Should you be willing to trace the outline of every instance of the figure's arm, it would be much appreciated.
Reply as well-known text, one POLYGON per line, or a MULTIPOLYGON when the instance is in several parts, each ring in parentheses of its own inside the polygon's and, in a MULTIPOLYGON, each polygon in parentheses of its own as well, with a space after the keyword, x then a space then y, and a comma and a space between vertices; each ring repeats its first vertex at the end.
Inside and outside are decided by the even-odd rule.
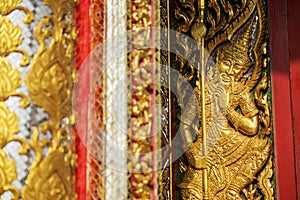
POLYGON ((258 116, 256 115, 252 117, 247 117, 241 114, 234 110, 227 110, 226 113, 227 119, 233 124, 236 129, 236 130, 240 131, 245 134, 251 136, 256 135, 258 131, 258 116))
POLYGON ((187 125, 188 124, 183 124, 182 127, 181 132, 180 136, 181 134, 182 145, 183 149, 187 149, 193 142, 193 134, 191 132, 191 126, 187 125))
POLYGON ((182 145, 184 149, 186 149, 193 143, 196 133, 197 135, 198 128, 195 122, 199 121, 198 117, 199 115, 199 103, 197 98, 195 94, 192 94, 186 105, 182 111, 182 113, 180 119, 181 123, 180 124, 180 129, 181 127, 180 133, 182 141, 182 145))
POLYGON ((236 129, 237 130, 249 136, 253 136, 257 134, 259 127, 258 115, 258 111, 250 93, 248 93, 244 92, 239 95, 240 99, 239 106, 242 112, 242 113, 237 112, 235 108, 229 106, 226 110, 226 116, 229 121, 233 124, 236 129))
POLYGON ((208 155, 202 157, 201 150, 202 146, 200 142, 195 140, 195 136, 198 135, 198 139, 202 137, 201 128, 199 131, 197 122, 200 123, 201 109, 201 100, 199 100, 199 91, 196 87, 195 93, 191 95, 186 106, 182 111, 182 114, 180 118, 181 122, 181 133, 182 145, 185 151, 185 154, 189 163, 193 168, 198 169, 209 168, 207 167, 211 166, 212 160, 208 155))

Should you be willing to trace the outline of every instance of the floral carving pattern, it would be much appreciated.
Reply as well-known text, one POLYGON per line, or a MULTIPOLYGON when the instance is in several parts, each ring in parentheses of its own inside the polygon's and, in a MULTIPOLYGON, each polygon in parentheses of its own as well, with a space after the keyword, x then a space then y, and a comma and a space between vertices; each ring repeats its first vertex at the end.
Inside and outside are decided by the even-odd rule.
POLYGON ((8 15, 9 14, 15 10, 23 10, 26 14, 27 15, 23 20, 23 22, 27 24, 31 23, 34 19, 33 14, 32 12, 28 10, 28 8, 21 6, 17 5, 23 1, 21 0, 2 0, 0 3, 0 14, 4 16, 8 15))
POLYGON ((75 72, 73 60, 77 35, 74 24, 76 4, 73 0, 66 0, 52 1, 44 0, 45 5, 49 6, 52 10, 54 14, 45 16, 38 24, 35 30, 35 36, 40 45, 40 49, 33 59, 32 67, 26 77, 26 82, 30 96, 34 103, 42 108, 49 116, 49 120, 39 126, 34 127, 34 131, 30 139, 30 145, 36 155, 36 159, 32 165, 28 178, 28 184, 23 188, 22 197, 24 200, 37 198, 40 199, 76 199, 76 195, 74 189, 74 173, 76 162, 76 156, 74 153, 71 131, 74 121, 72 113, 72 91, 75 78, 75 72), (53 138, 40 138, 41 133, 45 134, 49 132, 53 138), (45 149, 49 150, 47 154, 42 151, 45 149), (49 46, 47 46, 47 40, 51 41, 49 46))
POLYGON ((2 149, 12 142, 16 142, 20 143, 19 154, 25 154, 29 151, 29 146, 25 139, 15 137, 15 134, 19 133, 20 129, 19 124, 19 119, 16 113, 11 112, 9 108, 6 106, 5 101, 12 96, 16 96, 21 98, 20 105, 21 108, 25 108, 29 105, 29 101, 25 94, 16 91, 21 85, 21 80, 20 78, 21 74, 15 67, 14 69, 6 57, 13 53, 20 53, 24 56, 20 63, 21 66, 27 66, 29 63, 29 56, 25 51, 19 48, 23 40, 22 37, 22 29, 17 25, 13 25, 7 15, 16 10, 22 10, 28 15, 23 19, 24 23, 29 24, 33 19, 33 14, 26 8, 17 5, 22 1, 20 0, 5 0, 0 2, 0 14, 2 15, 0 18, 0 88, 0 195, 1 195, 8 191, 12 193, 11 199, 20 199, 20 191, 11 183, 17 179, 16 162, 12 159, 8 159, 6 152, 2 149))
POLYGON ((18 46, 22 43, 22 39, 21 36, 22 32, 21 28, 17 26, 13 26, 12 22, 5 16, 3 16, 0 20, 0 41, 1 47, 0 52, 0 56, 5 57, 9 55, 10 53, 14 52, 18 52, 22 54, 23 54, 23 59, 20 63, 21 66, 27 66, 29 63, 29 57, 27 53, 23 50, 22 49, 18 49, 18 46))

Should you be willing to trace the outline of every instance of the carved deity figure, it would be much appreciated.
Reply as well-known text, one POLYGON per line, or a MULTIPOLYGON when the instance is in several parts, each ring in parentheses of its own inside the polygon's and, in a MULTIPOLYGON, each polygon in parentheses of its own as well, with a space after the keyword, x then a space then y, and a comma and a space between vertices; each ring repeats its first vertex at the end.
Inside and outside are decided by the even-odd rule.
POLYGON ((241 199, 240 192, 248 185, 254 181, 255 177, 265 164, 270 155, 271 143, 268 139, 262 139, 258 137, 259 123, 258 109, 251 94, 251 90, 247 88, 247 77, 251 76, 251 66, 253 66, 254 62, 250 55, 253 24, 249 23, 250 24, 240 36, 228 45, 224 45, 218 49, 215 54, 215 67, 211 67, 207 74, 207 78, 205 88, 205 92, 206 134, 207 132, 206 145, 207 152, 204 156, 202 130, 197 124, 201 124, 201 114, 202 110, 201 101, 201 91, 197 86, 194 90, 194 95, 191 95, 182 113, 181 118, 182 125, 181 130, 186 150, 185 154, 188 161, 188 166, 186 166, 183 178, 179 186, 182 199, 203 199, 203 170, 207 168, 207 173, 208 193, 209 199, 241 199))

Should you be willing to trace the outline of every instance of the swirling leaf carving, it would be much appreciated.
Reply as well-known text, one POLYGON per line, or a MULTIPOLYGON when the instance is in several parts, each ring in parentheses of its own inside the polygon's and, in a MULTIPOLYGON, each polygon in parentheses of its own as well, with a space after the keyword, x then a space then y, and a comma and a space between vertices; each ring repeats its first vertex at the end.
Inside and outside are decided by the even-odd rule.
POLYGON ((18 46, 22 43, 22 39, 21 34, 22 36, 22 31, 20 27, 18 26, 14 26, 9 19, 5 16, 1 18, 0 19, 0 43, 1 47, 0 51, 0 55, 4 57, 9 55, 12 52, 16 50, 18 46))
POLYGON ((72 175, 70 170, 69 161, 66 161, 64 157, 65 157, 64 153, 56 151, 47 156, 40 164, 39 167, 33 169, 30 174, 28 178, 28 182, 35 184, 29 184, 24 187, 22 195, 22 198, 27 200, 36 199, 51 200, 55 199, 66 200, 76 199, 76 195, 73 196, 72 186, 69 182, 72 175), (69 174, 65 174, 68 172, 69 174))
POLYGON ((72 76, 71 64, 70 59, 65 57, 64 46, 60 43, 56 43, 56 44, 40 55, 39 59, 35 59, 29 74, 26 78, 26 82, 31 96, 35 104, 43 108, 44 111, 48 113, 55 124, 60 122, 64 118, 70 116, 71 112, 71 107, 72 89, 73 85, 72 76))
POLYGON ((21 66, 25 66, 29 64, 29 57, 27 53, 23 50, 22 49, 18 49, 18 47, 22 42, 23 40, 21 36, 22 36, 22 31, 20 27, 18 26, 14 26, 10 20, 5 16, 4 16, 0 18, 0 44, 1 48, 0 49, 0 55, 1 57, 5 57, 9 55, 9 54, 13 52, 17 52, 23 54, 23 59, 20 63, 21 66))
POLYGON ((23 10, 26 14, 27 15, 24 19, 23 22, 27 24, 31 23, 34 19, 33 13, 27 8, 22 6, 18 6, 18 4, 22 2, 22 0, 1 0, 0 3, 0 14, 4 16, 8 15, 9 14, 13 11, 18 9, 19 10, 23 10))
POLYGON ((273 200, 274 198, 274 190, 273 186, 271 182, 271 178, 272 178, 274 173, 273 168, 272 158, 269 158, 268 162, 266 166, 258 178, 258 187, 262 190, 263 196, 264 194, 265 199, 269 200, 273 200))
POLYGON ((71 12, 74 8, 76 4, 76 1, 72 0, 55 0, 57 1, 49 0, 44 0, 44 4, 48 6, 53 9, 54 15, 58 18, 59 22, 66 14, 71 12))
POLYGON ((5 15, 9 14, 12 10, 14 10, 16 6, 20 3, 21 3, 22 0, 1 0, 0 5, 0 13, 1 15, 5 15))
POLYGON ((50 200, 55 199, 76 199, 75 191, 73 191, 74 170, 76 166, 76 155, 73 150, 71 126, 75 123, 72 119, 72 92, 75 76, 75 72, 72 60, 74 58, 76 38, 76 29, 72 20, 75 15, 75 7, 74 0, 60 0, 56 1, 44 0, 44 4, 52 8, 53 14, 47 15, 37 24, 34 35, 40 46, 38 53, 34 56, 30 72, 26 76, 26 84, 33 103, 42 108, 49 116, 49 120, 45 122, 38 127, 34 127, 34 131, 30 139, 30 144, 35 154, 36 158, 32 165, 27 184, 22 191, 22 196, 23 200, 40 199, 50 200), (41 138, 41 134, 46 132, 51 134, 51 138, 41 138), (43 153, 46 148, 48 153, 43 153))
POLYGON ((12 193, 12 199, 14 200, 18 200, 20 196, 18 189, 11 185, 12 182, 17 179, 16 164, 13 159, 9 160, 8 159, 6 154, 1 148, 0 151, 0 195, 7 191, 13 192, 12 193))
POLYGON ((5 104, 1 102, 0 105, 0 147, 1 149, 6 146, 6 144, 13 140, 14 138, 14 134, 18 133, 19 131, 18 119, 17 115, 9 111, 9 110, 5 105, 5 104))
POLYGON ((22 154, 26 153, 29 149, 29 147, 25 140, 20 138, 16 138, 13 136, 19 132, 19 127, 18 123, 19 119, 16 114, 11 112, 6 106, 3 102, 0 102, 0 147, 1 149, 6 146, 9 142, 14 141, 16 141, 23 145, 22 146, 19 150, 19 153, 22 154))
POLYGON ((15 90, 21 86, 21 82, 20 77, 21 73, 16 69, 12 69, 11 65, 6 59, 2 57, 0 61, 0 81, 1 79, 0 86, 0 101, 4 101, 15 92, 15 90))

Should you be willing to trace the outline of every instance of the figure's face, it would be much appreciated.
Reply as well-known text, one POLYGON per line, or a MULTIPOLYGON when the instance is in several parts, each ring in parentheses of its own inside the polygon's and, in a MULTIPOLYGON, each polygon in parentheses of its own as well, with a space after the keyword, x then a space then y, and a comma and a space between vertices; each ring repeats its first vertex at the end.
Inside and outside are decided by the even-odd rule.
POLYGON ((231 60, 218 60, 216 64, 218 68, 221 78, 224 83, 225 84, 229 84, 233 82, 234 81, 238 81, 238 80, 244 72, 244 67, 238 63, 230 61, 231 60))

